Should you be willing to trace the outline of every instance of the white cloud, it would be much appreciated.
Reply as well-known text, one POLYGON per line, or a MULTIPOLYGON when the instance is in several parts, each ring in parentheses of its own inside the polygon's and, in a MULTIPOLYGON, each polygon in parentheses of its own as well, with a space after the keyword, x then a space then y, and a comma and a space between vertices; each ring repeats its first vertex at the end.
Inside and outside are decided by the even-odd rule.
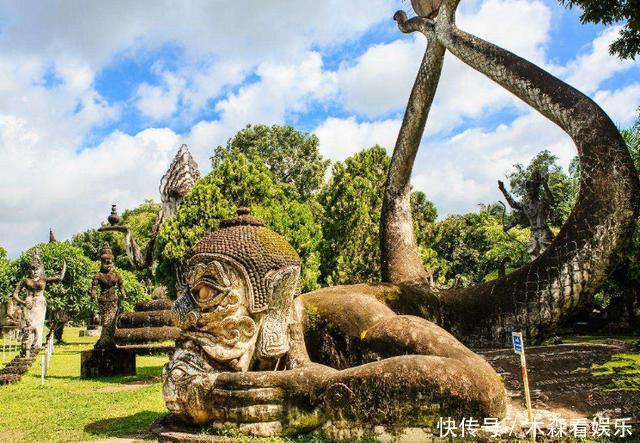
MULTIPOLYGON (((404 109, 426 46, 426 39, 420 35, 409 38, 399 39, 392 42, 371 47, 350 66, 344 66, 339 72, 340 87, 346 107, 351 111, 373 117, 404 109)), ((488 0, 479 4, 473 4, 461 9, 457 20, 460 28, 476 34, 530 59, 540 62, 544 60, 544 48, 548 41, 551 22, 550 9, 542 1, 507 0, 488 0)), ((511 95, 480 74, 474 71, 451 55, 447 54, 443 71, 432 111, 435 118, 430 121, 428 131, 432 133, 449 128, 461 122, 466 117, 476 117, 489 110, 493 110, 516 103, 511 95)))
POLYGON ((595 100, 609 115, 615 123, 624 127, 629 125, 633 122, 637 115, 637 111, 640 106, 640 83, 635 83, 614 91, 605 90, 599 91, 595 93, 595 100))
POLYGON ((613 27, 602 33, 586 48, 584 53, 579 55, 570 63, 566 66, 564 76, 568 83, 585 93, 590 94, 597 90, 602 82, 608 79, 615 74, 629 69, 633 67, 640 67, 640 59, 635 61, 629 60, 622 60, 609 54, 609 46, 618 37, 621 27, 613 27))
POLYGON ((324 123, 313 131, 319 137, 321 155, 334 161, 342 161, 362 149, 377 145, 383 146, 391 153, 395 144, 401 121, 389 120, 372 123, 365 122, 361 123, 356 122, 355 118, 340 119, 331 117, 327 119, 324 123))

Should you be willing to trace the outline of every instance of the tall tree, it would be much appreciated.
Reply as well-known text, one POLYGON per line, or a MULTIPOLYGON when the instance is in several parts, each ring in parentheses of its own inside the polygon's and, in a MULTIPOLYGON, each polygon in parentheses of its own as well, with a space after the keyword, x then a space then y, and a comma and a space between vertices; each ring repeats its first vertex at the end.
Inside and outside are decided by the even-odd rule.
MULTIPOLYGON (((385 182, 391 161, 385 149, 378 145, 359 152, 333 166, 331 178, 320 194, 320 202, 323 208, 323 241, 321 249, 321 281, 327 284, 344 284, 362 282, 379 281, 381 272, 380 259, 381 252, 379 234, 385 182)), ((428 246, 435 231, 436 207, 420 192, 413 192, 410 196, 412 224, 419 242, 418 246, 420 265, 433 265, 436 259, 434 251, 428 246)))
POLYGON ((263 161, 271 174, 273 181, 281 185, 284 192, 291 198, 305 201, 318 192, 324 181, 324 176, 330 162, 323 159, 319 151, 318 139, 315 135, 300 132, 290 126, 283 126, 249 125, 228 141, 226 146, 218 146, 212 158, 214 169, 219 162, 224 162, 225 154, 235 150, 253 160, 257 158, 263 161))
POLYGON ((570 8, 576 6, 580 7, 583 10, 579 20, 583 23, 590 23, 610 25, 622 22, 623 26, 619 38, 610 45, 610 53, 624 59, 634 59, 640 52, 640 0, 559 0, 561 4, 570 8))

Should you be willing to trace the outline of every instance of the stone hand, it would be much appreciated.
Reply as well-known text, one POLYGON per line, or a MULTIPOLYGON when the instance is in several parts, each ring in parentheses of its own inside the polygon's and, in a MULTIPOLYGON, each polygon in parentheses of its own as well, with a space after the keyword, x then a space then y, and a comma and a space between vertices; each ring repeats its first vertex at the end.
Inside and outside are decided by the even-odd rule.
POLYGON ((217 423, 233 424, 243 430, 254 435, 262 435, 289 434, 303 431, 320 425, 323 420, 323 413, 319 407, 319 398, 324 388, 324 384, 336 370, 315 363, 304 367, 282 371, 241 372, 235 373, 228 372, 219 374, 216 379, 215 388, 211 392, 211 403, 214 407, 213 415, 217 423))

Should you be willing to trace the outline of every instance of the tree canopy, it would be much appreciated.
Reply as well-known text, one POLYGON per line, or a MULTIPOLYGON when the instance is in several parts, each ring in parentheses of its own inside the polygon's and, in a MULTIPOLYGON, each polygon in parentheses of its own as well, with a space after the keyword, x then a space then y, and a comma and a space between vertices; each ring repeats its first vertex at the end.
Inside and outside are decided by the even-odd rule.
POLYGON ((620 35, 610 46, 610 54, 616 55, 622 59, 634 59, 640 52, 640 0, 559 0, 561 4, 570 8, 576 6, 582 9, 580 20, 583 23, 591 23, 609 25, 620 23, 623 25, 620 35))
POLYGON ((226 146, 218 146, 212 158, 212 163, 215 170, 219 163, 224 163, 226 155, 234 151, 245 155, 248 159, 262 161, 267 168, 273 181, 279 184, 288 197, 298 200, 306 200, 318 192, 324 181, 324 177, 330 162, 322 158, 318 148, 319 141, 315 135, 301 132, 290 126, 283 126, 249 125, 229 140, 226 146))

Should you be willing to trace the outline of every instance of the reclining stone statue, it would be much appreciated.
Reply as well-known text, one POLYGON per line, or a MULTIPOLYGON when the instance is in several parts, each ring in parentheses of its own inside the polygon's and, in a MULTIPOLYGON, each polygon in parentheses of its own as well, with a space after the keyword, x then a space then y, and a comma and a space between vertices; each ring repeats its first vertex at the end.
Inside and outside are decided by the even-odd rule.
MULTIPOLYGON (((237 217, 222 222, 220 228, 206 236, 185 257, 183 273, 187 287, 173 308, 174 322, 183 330, 174 355, 164 370, 164 396, 169 411, 189 423, 236 427, 245 433, 263 436, 299 433, 317 428, 327 421, 359 423, 364 426, 434 426, 440 416, 502 417, 505 407, 505 393, 498 376, 488 364, 435 324, 416 317, 396 315, 377 299, 355 293, 329 297, 315 297, 313 293, 299 298, 300 258, 283 237, 272 231, 245 209, 240 209, 237 217), (305 334, 313 341, 322 340, 319 322, 334 329, 334 337, 357 335, 360 354, 354 354, 349 361, 332 362, 338 369, 311 361, 305 343, 305 334)), ((319 360, 331 361, 316 350, 319 360)))

